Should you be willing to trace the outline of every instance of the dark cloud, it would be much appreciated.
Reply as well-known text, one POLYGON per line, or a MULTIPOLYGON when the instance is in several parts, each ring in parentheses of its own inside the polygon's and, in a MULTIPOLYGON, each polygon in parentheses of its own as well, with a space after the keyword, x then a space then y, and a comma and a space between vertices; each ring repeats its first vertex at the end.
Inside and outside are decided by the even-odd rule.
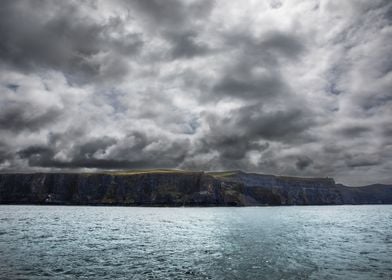
POLYGON ((8 102, 0 104, 0 130, 7 130, 15 132, 19 132, 25 130, 36 131, 51 123, 56 121, 61 115, 61 109, 54 107, 45 109, 41 112, 42 108, 36 107, 33 105, 28 103, 14 102, 8 102))
POLYGON ((256 37, 252 34, 245 32, 237 33, 239 32, 224 34, 227 47, 244 50, 244 55, 249 55, 255 63, 260 62, 269 66, 274 66, 280 58, 286 58, 294 60, 298 58, 298 56, 304 52, 306 48, 304 40, 293 32, 284 32, 276 30, 266 32, 256 37))
POLYGON ((209 13, 213 5, 214 1, 205 0, 199 1, 191 1, 169 0, 165 1, 153 0, 146 1, 140 0, 135 0, 131 1, 124 1, 124 3, 130 7, 135 8, 153 24, 154 28, 166 28, 181 29, 193 23, 190 19, 195 18, 200 18, 209 13))
POLYGON ((197 41, 197 34, 194 32, 182 32, 184 33, 176 34, 178 33, 170 34, 170 33, 166 35, 169 40, 174 44, 171 51, 171 55, 173 59, 182 58, 190 58, 206 54, 210 51, 208 47, 203 43, 197 41))
POLYGON ((203 139, 200 143, 201 146, 198 152, 207 151, 217 151, 219 156, 223 160, 239 160, 244 159, 248 151, 256 150, 257 151, 263 151, 268 148, 269 144, 267 143, 262 144, 258 143, 253 139, 247 139, 243 136, 239 135, 228 134, 222 134, 218 132, 214 132, 209 134, 207 139, 203 139))
POLYGON ((301 40, 294 35, 286 33, 280 32, 271 32, 264 35, 259 45, 260 48, 265 49, 271 52, 275 52, 278 54, 283 55, 289 58, 294 59, 306 49, 301 41, 301 40))
POLYGON ((359 167, 373 166, 381 163, 379 156, 375 154, 371 154, 359 153, 357 154, 346 154, 346 162, 347 166, 354 168, 359 167))
POLYGON ((175 167, 177 162, 183 161, 187 152, 187 146, 185 142, 178 141, 170 142, 166 139, 166 145, 160 146, 159 149, 146 149, 148 146, 153 145, 163 140, 161 139, 153 138, 147 135, 143 132, 134 131, 128 134, 125 138, 117 139, 110 137, 95 138, 89 139, 80 131, 75 131, 67 135, 53 134, 49 137, 46 145, 40 145, 30 146, 17 152, 20 158, 27 160, 30 166, 35 167, 42 167, 65 168, 73 169, 78 168, 103 168, 107 169, 126 168, 141 168, 175 167), (67 147, 66 143, 72 139, 73 138, 73 146, 67 147), (64 158, 58 157, 59 153, 64 153, 68 154, 64 158))
POLYGON ((18 155, 22 158, 26 158, 30 160, 31 158, 35 158, 39 157, 39 158, 43 157, 47 158, 51 156, 53 156, 53 151, 49 148, 46 146, 30 146, 18 152, 18 155))
POLYGON ((111 147, 117 143, 117 140, 106 136, 102 138, 91 140, 87 143, 83 143, 79 148, 78 156, 79 155, 83 155, 85 159, 86 158, 91 158, 96 154, 100 155, 98 154, 104 155, 106 152, 107 148, 111 147))
POLYGON ((16 92, 19 87, 19 85, 13 84, 7 84, 6 87, 7 88, 15 92, 16 92))
POLYGON ((250 139, 261 139, 274 140, 288 142, 295 141, 295 138, 299 136, 312 125, 313 121, 306 113, 298 108, 287 108, 284 110, 274 109, 260 103, 261 104, 245 106, 235 110, 233 110, 224 118, 213 116, 209 117, 208 119, 212 134, 219 134, 220 137, 225 137, 227 135, 233 134, 250 139))
POLYGON ((103 75, 121 77, 127 73, 128 69, 120 58, 123 55, 130 55, 138 53, 143 43, 141 37, 137 34, 122 34, 121 39, 112 37, 110 31, 121 25, 120 19, 114 19, 108 22, 96 22, 86 14, 81 12, 76 2, 62 2, 42 1, 35 3, 20 1, 6 1, 1 2, 0 21, 0 60, 24 71, 33 71, 48 67, 61 71, 71 77, 72 82, 85 82, 103 75), (106 53, 110 59, 102 60, 97 60, 96 56, 102 53, 106 53), (110 67, 109 73, 102 73, 102 68, 110 67), (106 65, 114 60, 116 64, 106 65))
POLYGON ((385 10, 386 11, 384 15, 387 21, 388 20, 390 22, 392 22, 392 6, 390 2, 388 7, 388 4, 385 10))
POLYGON ((33 167, 65 168, 72 168, 70 169, 79 168, 103 168, 107 169, 118 168, 132 168, 139 167, 136 165, 140 165, 144 166, 142 162, 136 162, 134 166, 128 161, 123 160, 105 159, 94 159, 86 157, 76 158, 71 161, 62 161, 54 159, 55 153, 52 149, 46 147, 36 146, 32 146, 20 151, 18 154, 22 159, 27 159, 30 166, 33 167))
POLYGON ((225 35, 229 50, 236 50, 237 54, 233 56, 228 65, 223 71, 221 76, 212 89, 216 98, 225 96, 246 99, 254 98, 259 99, 263 99, 272 97, 277 98, 284 98, 288 94, 290 90, 285 80, 281 75, 279 70, 283 59, 297 59, 305 48, 301 40, 294 35, 278 31, 264 34, 259 38, 255 38, 252 34, 241 33, 237 34, 229 34, 225 35))
POLYGON ((354 125, 350 126, 344 127, 338 130, 338 132, 342 134, 344 136, 349 138, 354 137, 358 137, 364 134, 372 132, 372 128, 367 126, 361 125, 354 125))
POLYGON ((304 156, 300 156, 297 160, 295 164, 297 169, 302 171, 309 167, 312 163, 313 165, 313 160, 311 158, 304 156))
POLYGON ((392 137, 392 122, 387 122, 389 123, 385 123, 382 128, 383 129, 383 133, 386 138, 391 139, 392 137))
POLYGON ((279 95, 283 93, 285 89, 285 84, 281 79, 278 74, 274 76, 272 73, 268 73, 265 75, 256 76, 249 73, 245 74, 239 71, 237 72, 229 73, 220 80, 218 82, 213 89, 214 92, 220 95, 233 97, 246 99, 253 98, 266 98, 279 95))
POLYGON ((205 117, 209 127, 208 131, 198 143, 198 148, 195 153, 216 153, 220 163, 224 168, 239 168, 247 165, 245 158, 250 153, 262 153, 270 148, 269 140, 280 143, 306 142, 312 141, 307 132, 314 124, 307 114, 299 109, 295 108, 286 108, 286 110, 280 110, 268 107, 260 103, 256 105, 249 105, 229 111, 224 117, 216 114, 210 114, 205 117), (244 161, 246 162, 235 163, 234 161, 244 161))
POLYGON ((180 1, 176 0, 162 1, 153 0, 149 1, 136 0, 134 1, 124 1, 126 7, 128 7, 135 16, 145 22, 152 34, 160 36, 170 44, 169 55, 171 59, 186 59, 207 54, 211 51, 207 42, 201 40, 199 34, 203 29, 203 19, 207 18, 213 8, 214 1, 180 1))

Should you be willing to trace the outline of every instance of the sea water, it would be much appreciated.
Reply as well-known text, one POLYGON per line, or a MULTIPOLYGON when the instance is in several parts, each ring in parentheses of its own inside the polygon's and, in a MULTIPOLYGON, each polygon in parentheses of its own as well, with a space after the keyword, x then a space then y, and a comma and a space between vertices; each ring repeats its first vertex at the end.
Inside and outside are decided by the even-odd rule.
POLYGON ((120 207, 58 206, 24 206, 0 205, 0 279, 367 279, 392 279, 392 205, 259 207, 173 208, 120 207))

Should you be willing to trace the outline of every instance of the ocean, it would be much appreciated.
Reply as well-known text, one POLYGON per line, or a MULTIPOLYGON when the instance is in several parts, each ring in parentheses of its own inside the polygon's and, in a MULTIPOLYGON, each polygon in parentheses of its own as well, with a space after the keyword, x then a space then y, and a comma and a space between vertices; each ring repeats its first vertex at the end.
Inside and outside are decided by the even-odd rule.
POLYGON ((62 206, 0 205, 0 279, 273 279, 392 279, 392 205, 247 207, 176 208, 62 206))

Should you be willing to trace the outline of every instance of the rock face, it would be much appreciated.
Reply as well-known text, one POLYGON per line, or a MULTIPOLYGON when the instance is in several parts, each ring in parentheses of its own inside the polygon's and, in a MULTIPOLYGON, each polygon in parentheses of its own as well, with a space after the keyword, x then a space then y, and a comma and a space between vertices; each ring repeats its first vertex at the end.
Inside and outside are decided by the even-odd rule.
POLYGON ((153 170, 146 172, 101 173, 80 173, 76 174, 64 173, 6 174, 0 174, 0 204, 59 204, 82 205, 126 205, 135 206, 139 205, 152 206, 244 206, 267 205, 324 205, 347 204, 387 204, 392 203, 392 186, 386 185, 375 185, 360 187, 349 187, 337 184, 330 178, 309 178, 287 177, 245 173, 240 171, 207 173, 201 172, 166 171, 153 170))

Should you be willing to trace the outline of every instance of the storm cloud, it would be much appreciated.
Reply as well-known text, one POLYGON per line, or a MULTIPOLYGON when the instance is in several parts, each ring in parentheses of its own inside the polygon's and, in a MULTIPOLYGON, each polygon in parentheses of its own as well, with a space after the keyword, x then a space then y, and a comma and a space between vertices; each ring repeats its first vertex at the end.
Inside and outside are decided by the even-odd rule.
POLYGON ((189 0, 183 1, 130 0, 38 1, 6 0, 0 2, 0 171, 7 172, 156 168, 179 168, 195 170, 241 169, 245 171, 288 175, 333 177, 339 182, 351 185, 374 183, 392 183, 392 59, 392 3, 388 1, 355 1, 303 0, 294 2, 270 0, 258 1, 189 0))

